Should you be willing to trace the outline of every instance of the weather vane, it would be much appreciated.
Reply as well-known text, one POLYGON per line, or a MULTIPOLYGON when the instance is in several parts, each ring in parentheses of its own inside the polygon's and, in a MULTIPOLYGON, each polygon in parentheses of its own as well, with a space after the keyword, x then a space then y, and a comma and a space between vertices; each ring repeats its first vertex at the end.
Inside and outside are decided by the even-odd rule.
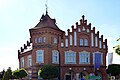
POLYGON ((47 0, 46 1, 46 5, 45 3, 46 11, 46 15, 48 12, 47 0))

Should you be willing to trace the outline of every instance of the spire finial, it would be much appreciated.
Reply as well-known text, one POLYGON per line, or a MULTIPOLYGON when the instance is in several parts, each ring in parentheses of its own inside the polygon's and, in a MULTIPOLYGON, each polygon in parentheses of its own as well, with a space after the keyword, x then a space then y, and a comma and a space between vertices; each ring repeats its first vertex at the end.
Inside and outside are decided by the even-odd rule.
POLYGON ((48 14, 48 11, 47 0, 46 1, 46 5, 45 3, 46 10, 46 14, 48 14))

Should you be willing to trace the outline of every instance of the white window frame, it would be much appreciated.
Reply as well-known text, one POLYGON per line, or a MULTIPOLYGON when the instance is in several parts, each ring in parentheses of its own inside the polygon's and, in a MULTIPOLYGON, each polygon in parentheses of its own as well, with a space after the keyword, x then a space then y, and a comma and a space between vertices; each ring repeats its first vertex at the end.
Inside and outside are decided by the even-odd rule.
POLYGON ((32 55, 28 55, 27 60, 27 65, 28 67, 32 66, 32 55))
POLYGON ((80 52, 79 53, 79 64, 90 64, 90 52, 84 51, 80 52))
POLYGON ((20 60, 20 67, 23 68, 24 68, 24 57, 21 57, 20 60))
POLYGON ((57 50, 53 50, 52 53, 52 63, 57 64, 59 64, 59 52, 57 50))
POLYGON ((37 50, 36 53, 36 63, 44 63, 44 50, 37 50), (42 58, 40 62, 39 57, 41 57, 42 58), (42 53, 39 53, 40 52, 42 53))
POLYGON ((76 64, 76 52, 75 52, 71 50, 67 51, 65 51, 65 64, 76 64))
POLYGON ((72 45, 72 35, 70 35, 70 45, 72 45))

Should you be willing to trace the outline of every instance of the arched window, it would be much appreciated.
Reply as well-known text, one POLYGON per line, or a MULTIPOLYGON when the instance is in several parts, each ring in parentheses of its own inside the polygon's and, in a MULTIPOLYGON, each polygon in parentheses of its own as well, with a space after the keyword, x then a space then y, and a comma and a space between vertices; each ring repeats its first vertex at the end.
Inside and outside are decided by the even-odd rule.
POLYGON ((57 50, 53 50, 52 53, 52 63, 58 64, 59 62, 59 52, 57 50))
POLYGON ((70 45, 72 45, 72 35, 70 35, 70 45))
POLYGON ((88 39, 84 39, 84 46, 88 46, 88 39))
POLYGON ((80 46, 83 46, 83 39, 80 39, 80 46))

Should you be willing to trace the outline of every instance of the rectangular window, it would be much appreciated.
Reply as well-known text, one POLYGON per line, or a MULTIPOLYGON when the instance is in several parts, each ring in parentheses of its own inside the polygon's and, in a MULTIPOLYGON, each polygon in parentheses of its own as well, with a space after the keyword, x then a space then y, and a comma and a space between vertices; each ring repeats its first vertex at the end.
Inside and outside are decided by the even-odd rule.
POLYGON ((68 47, 68 39, 65 39, 65 43, 66 45, 64 46, 68 47))
POLYGON ((78 33, 74 32, 74 46, 78 45, 77 44, 77 34, 78 33))
POLYGON ((91 45, 93 48, 94 44, 94 37, 92 32, 91 34, 91 45))
POLYGON ((80 61, 79 60, 80 64, 90 64, 90 53, 86 52, 83 52, 79 53, 79 59, 80 61))
POLYGON ((53 51, 52 52, 52 63, 58 64, 59 62, 59 52, 55 50, 53 51))
POLYGON ((98 39, 99 38, 95 37, 95 46, 98 47, 98 39))
POLYGON ((36 37, 34 41, 36 44, 38 40, 37 39, 36 37))
POLYGON ((46 41, 46 37, 44 37, 44 44, 46 41))
POLYGON ((72 45, 72 35, 70 35, 70 45, 72 45))
POLYGON ((42 43, 42 37, 39 38, 39 43, 42 43))
POLYGON ((27 64, 28 62, 28 67, 32 66, 32 55, 30 55, 26 58, 28 59, 27 64))
POLYGON ((65 52, 65 64, 76 64, 76 53, 75 52, 71 52, 67 51, 69 52, 65 52))
POLYGON ((20 60, 21 66, 21 68, 24 68, 24 58, 23 56, 20 60))
POLYGON ((42 50, 37 50, 36 53, 36 62, 39 63, 44 63, 44 51, 42 50))
POLYGON ((99 48, 102 48, 102 43, 100 39, 99 44, 99 48))
POLYGON ((58 36, 54 35, 54 42, 56 45, 57 41, 57 37, 58 36))
POLYGON ((64 43, 62 41, 61 46, 62 47, 64 47, 64 43))

